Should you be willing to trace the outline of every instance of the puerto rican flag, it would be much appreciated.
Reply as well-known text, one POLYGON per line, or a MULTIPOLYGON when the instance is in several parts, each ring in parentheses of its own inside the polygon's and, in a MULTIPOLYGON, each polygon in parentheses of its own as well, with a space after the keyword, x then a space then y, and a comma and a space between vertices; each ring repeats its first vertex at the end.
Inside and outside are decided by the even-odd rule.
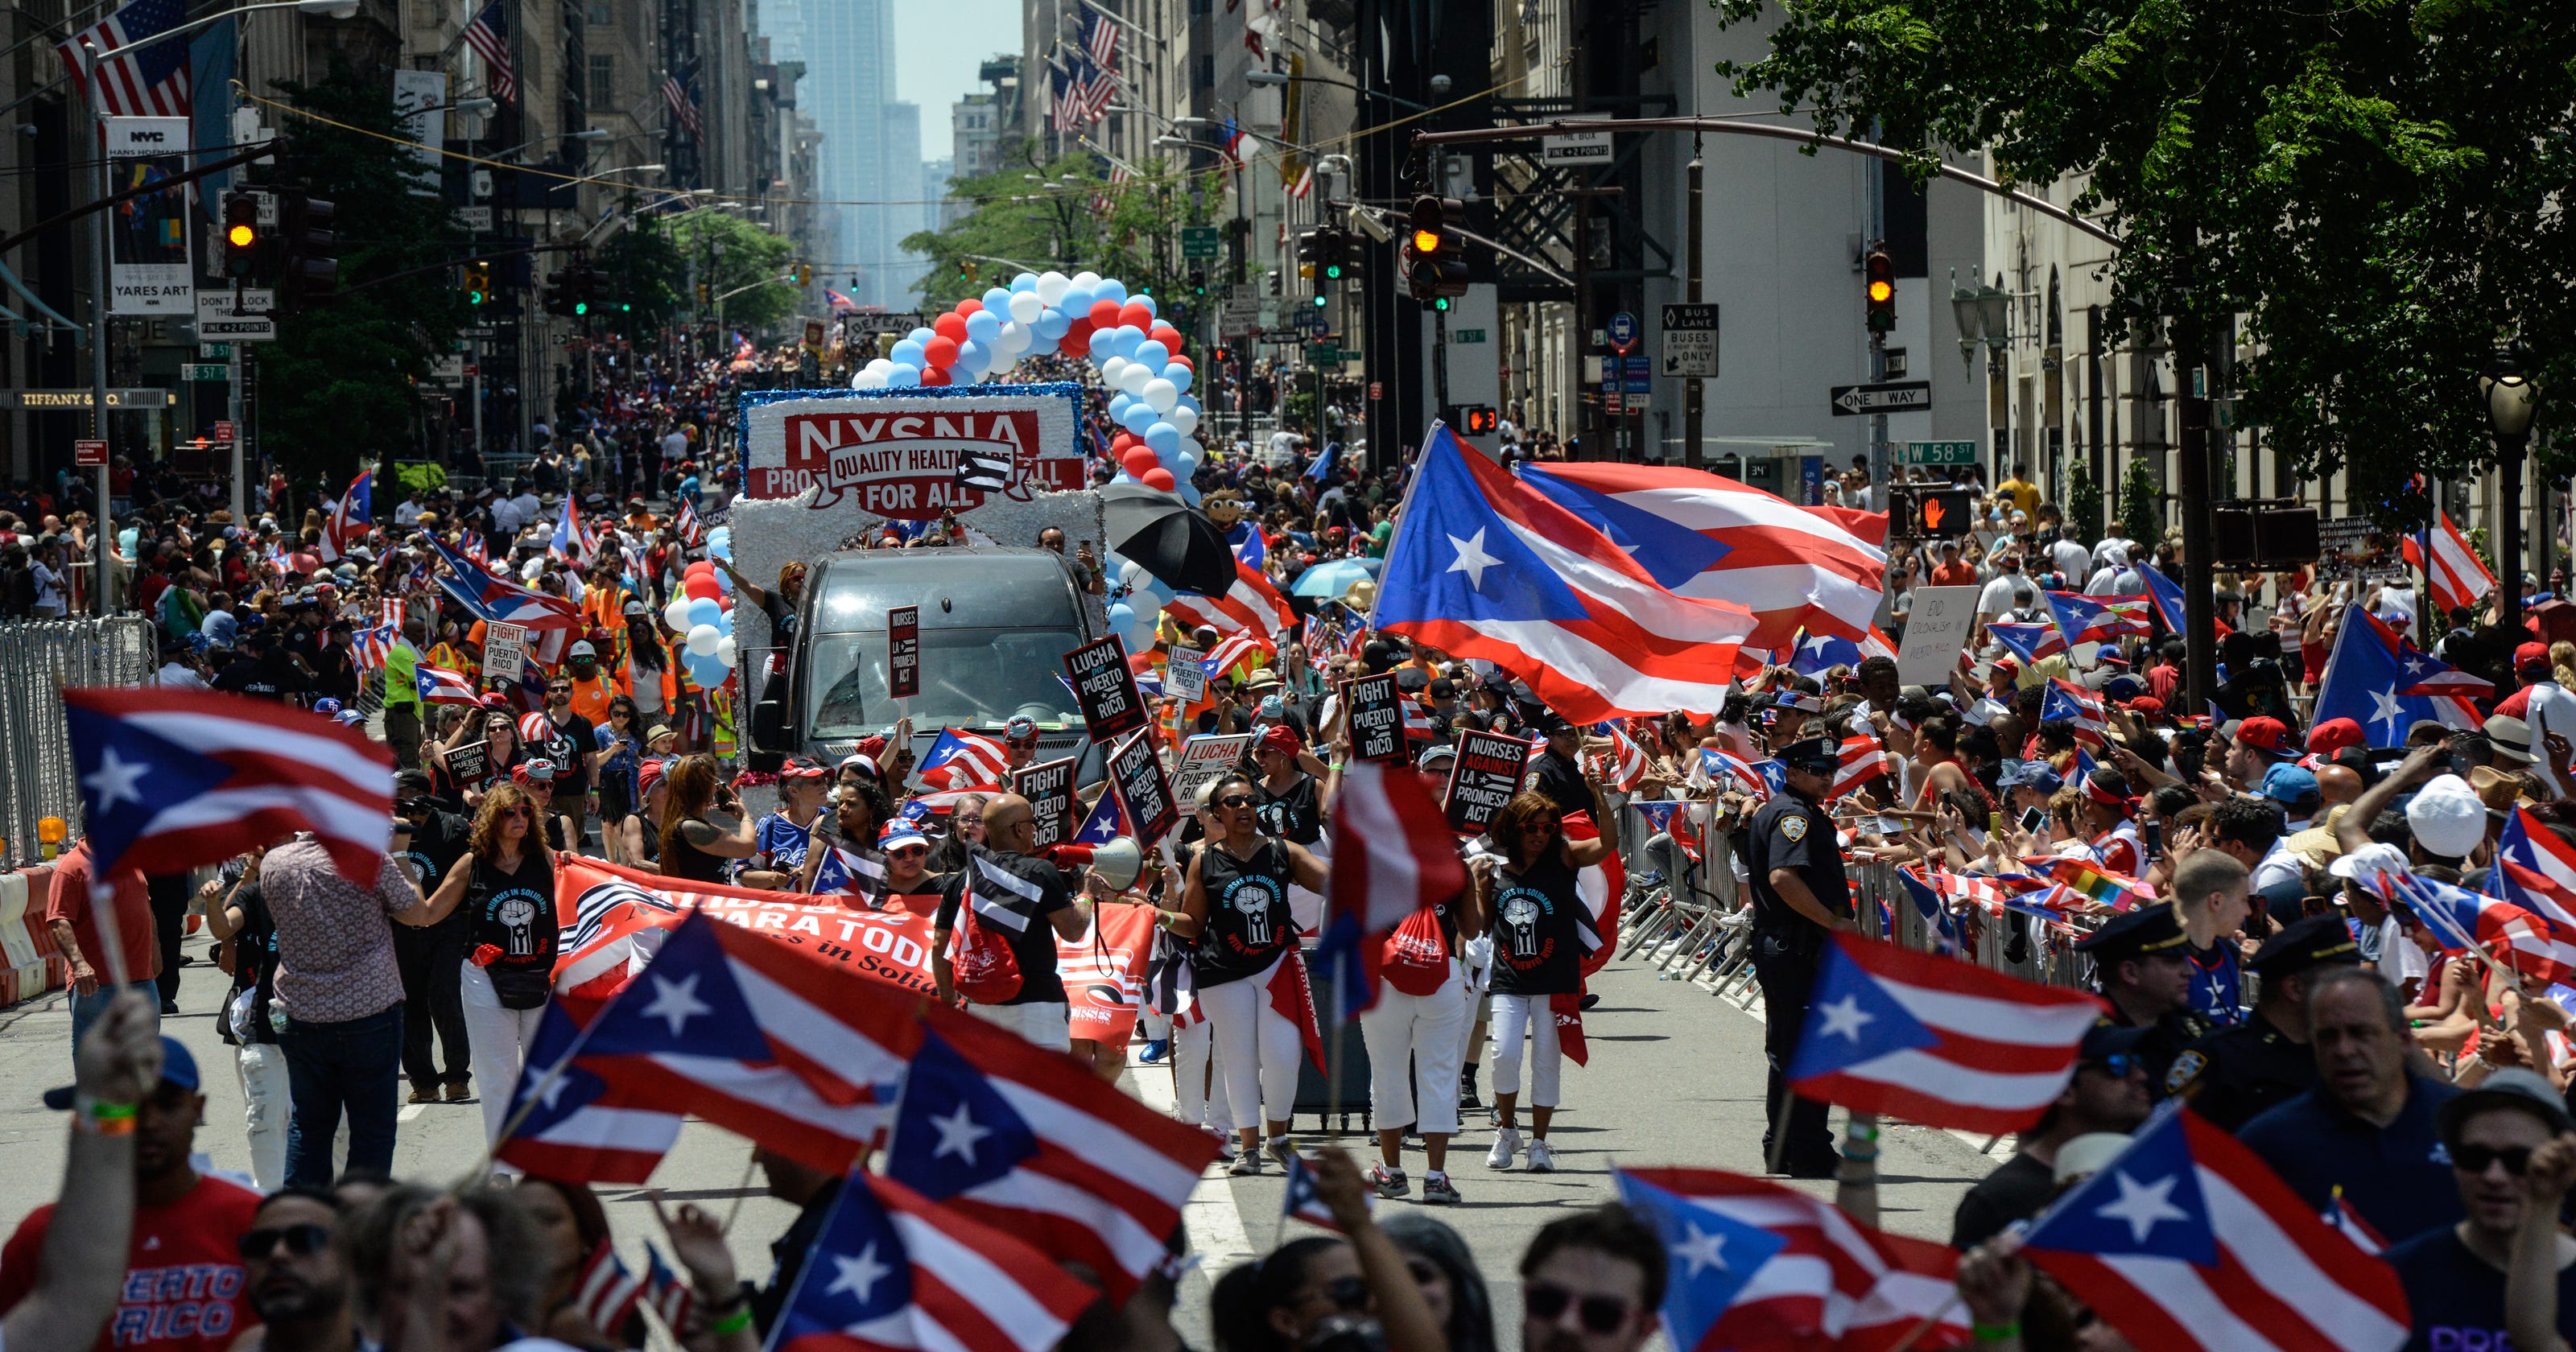
POLYGON ((952 727, 944 729, 917 767, 915 781, 926 789, 952 791, 1000 783, 1008 764, 1008 751, 1000 740, 952 727))
POLYGON ((2449 702, 2458 712, 2480 723, 2473 701, 2495 695, 2495 685, 2433 658, 2414 647, 2399 630, 2365 611, 2364 616, 2371 628, 2390 649, 2400 669, 2397 693, 2407 696, 2421 696, 2449 702))
POLYGON ((2393 1352, 2407 1342, 2410 1321, 2405 1297, 2391 1269, 2322 1220, 2245 1145, 2170 1100, 2133 1137, 2131 1146, 2044 1211, 2025 1236, 2022 1253, 2139 1347, 2214 1352, 2259 1352, 2263 1349, 2334 1349, 2340 1352, 2393 1352))
POLYGON ((2090 596, 2074 593, 2051 591, 2044 593, 2069 646, 2091 642, 2114 643, 2127 636, 2148 637, 2152 631, 2147 613, 2151 603, 2147 596, 2090 596))
POLYGON ((1259 637, 1272 652, 1293 635, 1296 619, 1286 599, 1260 569, 1237 558, 1235 583, 1224 595, 1214 597, 1183 593, 1164 605, 1164 612, 1186 631, 1204 625, 1224 636, 1248 633, 1259 637))
POLYGON ((1650 768, 1643 751, 1617 720, 1605 720, 1593 725, 1590 731, 1611 741, 1613 746, 1607 753, 1589 753, 1596 777, 1604 787, 1622 792, 1633 792, 1650 768))
POLYGON ((2028 623, 1997 621, 1987 624, 1987 632, 2026 666, 2047 657, 2067 653, 2068 645, 2065 635, 2056 624, 2032 622, 2028 623))
POLYGON ((1703 747, 1699 753, 1700 776, 1723 791, 1734 791, 1756 799, 1765 800, 1785 787, 1784 768, 1775 760, 1767 758, 1759 762, 1748 762, 1741 757, 1722 749, 1703 747))
MULTIPOLYGON (((827 1213, 812 1253, 767 1344, 776 1352, 1046 1352, 1101 1293, 1058 1267, 1054 1253, 1040 1251, 1006 1229, 982 1223, 862 1167, 850 1172, 827 1213)), ((969 1160, 985 1153, 969 1138, 957 1151, 969 1160)))
POLYGON ((1522 465, 1520 479, 1606 535, 1659 585, 1681 596, 1743 605, 1757 616, 1757 627, 1741 640, 1748 648, 1780 649, 1801 630, 1865 641, 1884 589, 1886 514, 1797 506, 1764 491, 1712 474, 1687 469, 1599 462, 1522 465))
POLYGON ((325 563, 337 563, 347 556, 365 535, 371 516, 371 473, 362 472, 354 479, 330 513, 320 534, 319 555, 325 563))
POLYGON ((643 1293, 644 1279, 630 1272, 618 1257, 611 1239, 602 1237, 583 1266, 570 1304, 592 1328, 615 1328, 622 1327, 643 1293))
POLYGON ((1250 632, 1239 632, 1225 637, 1201 659, 1200 666, 1204 675, 1210 680, 1253 664, 1255 656, 1275 660, 1276 652, 1274 645, 1250 632))
MULTIPOLYGON (((2410 873, 2378 874, 2379 889, 2391 900, 2405 902, 2430 929, 2446 952, 2463 953, 2483 948, 2501 964, 2545 986, 2576 978, 2576 932, 2552 923, 2545 915, 2520 905, 2410 873)), ((2520 885, 2508 876, 2503 886, 2517 890, 2520 885)))
POLYGON ((1468 876, 1444 814, 1413 772, 1376 762, 1353 762, 1344 768, 1341 789, 1330 806, 1331 858, 1326 913, 1315 959, 1335 975, 1336 1024, 1374 1005, 1378 994, 1378 962, 1384 938, 1416 910, 1448 901, 1466 888, 1468 876))
POLYGON ((587 567, 597 548, 597 541, 580 515, 573 494, 567 493, 562 503, 556 528, 549 541, 548 552, 551 557, 568 562, 577 567, 587 567))
POLYGON ((2502 898, 2544 917, 2554 924, 2576 930, 2576 845, 2570 845, 2518 805, 2500 834, 2496 851, 2496 880, 2502 898))
POLYGON ((1668 1256, 1667 1294, 1661 1312, 1676 1349, 1811 1349, 1849 1352, 1892 1347, 1911 1336, 1914 1349, 1946 1349, 1969 1345, 1973 1323, 1952 1287, 1958 1255, 1946 1246, 1862 1227, 1830 1203, 1776 1183, 1707 1169, 1658 1168, 1614 1171, 1621 1199, 1659 1232, 1668 1256))
POLYGON ((420 696, 426 703, 472 705, 479 701, 472 682, 462 674, 448 669, 435 667, 423 662, 416 666, 417 683, 420 696))
MULTIPOLYGON (((2425 573, 2434 605, 2446 619, 2452 609, 2472 608, 2492 592, 2497 584, 2491 571, 2447 513, 2438 511, 2436 523, 2418 536, 2410 536, 2400 543, 2405 562, 2425 573), (2429 563, 2426 554, 2427 542, 2430 546, 2429 563)), ((2430 623, 2424 632, 2438 632, 2439 625, 2430 623)))
POLYGON ((2454 728, 2476 728, 2482 721, 2472 700, 2449 687, 2445 674, 2452 669, 2415 649, 2359 605, 2348 607, 2319 686, 2312 718, 2316 723, 2343 716, 2361 723, 2373 747, 2393 747, 2403 744, 2408 730, 2419 720, 2433 720, 2454 728))
POLYGON ((874 897, 883 893, 886 875, 881 858, 872 852, 853 851, 834 844, 818 864, 812 887, 814 895, 844 895, 874 897))
POLYGON ((436 539, 431 542, 448 568, 439 585, 463 608, 486 623, 515 623, 532 630, 570 630, 580 628, 584 622, 578 610, 563 598, 534 591, 500 577, 436 539))
POLYGON ((1793 642, 1790 666, 1800 675, 1814 676, 1838 666, 1855 669, 1866 657, 1877 656, 1895 657, 1893 645, 1873 627, 1856 639, 1820 632, 1812 632, 1802 627, 1793 642))
POLYGON ((398 626, 391 624, 380 625, 353 633, 351 648, 353 660, 361 671, 373 672, 382 669, 390 656, 391 647, 398 637, 398 626))
POLYGON ((1893 772, 1883 744, 1875 735, 1848 735, 1841 743, 1838 768, 1827 797, 1840 797, 1863 787, 1871 781, 1893 772))
POLYGON ((2107 718, 2098 694, 2082 686, 2056 677, 2046 691, 2039 716, 2043 722, 2069 722, 2077 742, 2096 747, 2106 744, 2107 718))
POLYGON ((1948 900, 1917 868, 1900 868, 1897 875, 1919 915, 1933 930, 1935 944, 1939 952, 1956 957, 1962 950, 1961 938, 1948 900))
POLYGON ((913 1041, 913 998, 841 969, 831 961, 693 910, 671 929, 651 963, 616 995, 585 1030, 573 1062, 634 1103, 693 1115, 819 1170, 841 1171, 882 1132, 913 1041))
MULTIPOLYGON (((2147 586, 2155 609, 2169 631, 2182 634, 2187 628, 2184 594, 2180 584, 2149 562, 2141 560, 2136 566, 2147 586)), ((2217 636, 2222 638, 2233 631, 2231 627, 2213 617, 2217 636)))
POLYGON ((106 877, 122 864, 155 873, 174 873, 231 858, 293 831, 312 830, 343 876, 365 888, 378 882, 391 834, 393 761, 389 749, 355 729, 270 701, 223 693, 159 688, 74 688, 60 691, 95 876, 106 877))
POLYGON ((672 519, 673 530, 684 545, 694 549, 703 544, 704 530, 693 504, 683 497, 672 519))
POLYGON ((495 1149, 495 1158, 538 1176, 578 1183, 644 1183, 675 1143, 684 1117, 681 1113, 640 1105, 629 1094, 613 1091, 598 1075, 569 1062, 581 1034, 578 1024, 561 1002, 552 1002, 544 1012, 511 1099, 511 1114, 518 1122, 495 1149))
POLYGON ((1800 1095, 1925 1125, 1992 1134, 2023 1130, 2037 1122, 2070 1081, 2082 1039, 2107 1007, 2093 994, 2016 979, 1985 968, 1847 933, 1836 936, 1821 968, 1789 1076, 1800 1095))
POLYGON ((963 1013, 935 1005, 922 1005, 919 1035, 886 1154, 886 1174, 965 1219, 1022 1236, 1055 1260, 1077 1261, 1099 1276, 1112 1303, 1122 1303, 1164 1256, 1165 1240, 1219 1145, 1208 1133, 1153 1111, 1091 1073, 1089 1067, 963 1013))
POLYGON ((1739 604, 1677 596, 1592 524, 1461 445, 1447 427, 1435 425, 1406 496, 1371 618, 1371 627, 1411 637, 1462 658, 1487 660, 1527 683, 1540 701, 1578 724, 1627 715, 1660 716, 1672 710, 1713 711, 1722 706, 1739 665, 1739 646, 1756 625, 1754 615, 1739 604))

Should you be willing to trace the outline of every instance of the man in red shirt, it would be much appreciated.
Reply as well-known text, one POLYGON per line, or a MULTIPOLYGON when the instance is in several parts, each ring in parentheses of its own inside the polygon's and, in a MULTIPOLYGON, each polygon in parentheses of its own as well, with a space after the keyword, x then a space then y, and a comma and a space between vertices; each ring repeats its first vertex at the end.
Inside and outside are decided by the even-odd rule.
MULTIPOLYGON (((181 1042, 164 1036, 159 1082, 126 1117, 134 1142, 135 1185, 133 1223, 126 1274, 114 1314, 95 1346, 101 1352, 218 1352, 230 1348, 245 1326, 257 1322, 246 1297, 240 1238, 250 1229, 261 1198, 251 1188, 196 1173, 190 1162, 194 1134, 205 1104, 195 1061, 181 1042)), ((0 1249, 0 1314, 24 1299, 34 1282, 55 1206, 49 1203, 30 1213, 0 1249)), ((80 1103, 73 1087, 46 1092, 47 1107, 91 1113, 97 1106, 80 1103)))
MULTIPOLYGON (((91 892, 91 856, 85 840, 58 860, 43 918, 69 968, 73 984, 73 1041, 75 1046, 112 1000, 115 990, 91 892)), ((109 880, 113 887, 112 919, 129 987, 152 994, 156 1016, 161 1007, 157 981, 162 962, 144 876, 130 865, 116 871, 109 880)))

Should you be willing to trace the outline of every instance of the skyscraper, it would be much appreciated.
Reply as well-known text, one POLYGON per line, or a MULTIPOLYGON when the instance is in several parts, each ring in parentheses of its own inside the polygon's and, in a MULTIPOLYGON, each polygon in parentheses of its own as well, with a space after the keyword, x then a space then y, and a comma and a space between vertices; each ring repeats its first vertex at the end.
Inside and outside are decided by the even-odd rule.
POLYGON ((918 109, 894 101, 895 47, 892 0, 824 0, 803 5, 764 5, 763 26, 801 21, 795 48, 807 65, 798 90, 799 106, 822 133, 817 152, 818 190, 824 205, 817 208, 817 245, 833 275, 856 277, 852 299, 897 310, 910 306, 920 264, 901 255, 899 239, 920 227, 921 208, 911 204, 922 196, 918 109))

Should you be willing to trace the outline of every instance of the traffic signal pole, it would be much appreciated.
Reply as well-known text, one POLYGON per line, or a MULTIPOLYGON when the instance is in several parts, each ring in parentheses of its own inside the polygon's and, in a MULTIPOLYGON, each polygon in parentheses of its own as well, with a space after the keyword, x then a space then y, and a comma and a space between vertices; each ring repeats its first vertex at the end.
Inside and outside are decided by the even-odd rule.
MULTIPOLYGON (((1693 158, 1687 164, 1687 301, 1695 305, 1703 301, 1703 263, 1704 259, 1703 196, 1704 164, 1695 141, 1693 158)), ((1697 471, 1703 467, 1704 394, 1702 377, 1694 375, 1684 382, 1684 467, 1697 471)))
MULTIPOLYGON (((92 438, 109 442, 108 376, 110 313, 113 292, 110 265, 110 211, 94 212, 91 223, 92 266, 91 347, 92 438)), ((96 517, 92 603, 95 613, 103 617, 112 613, 112 561, 111 478, 112 442, 96 469, 96 517)), ((83 103, 92 155, 91 176, 92 200, 104 202, 112 194, 104 119, 100 109, 97 52, 90 43, 81 43, 83 103)))

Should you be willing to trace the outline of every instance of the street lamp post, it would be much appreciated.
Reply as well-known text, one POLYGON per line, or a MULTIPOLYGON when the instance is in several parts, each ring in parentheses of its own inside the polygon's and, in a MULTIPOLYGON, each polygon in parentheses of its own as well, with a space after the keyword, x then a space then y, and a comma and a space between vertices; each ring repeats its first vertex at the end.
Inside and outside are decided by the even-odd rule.
POLYGON ((2500 493, 2497 538, 2498 583, 2497 626, 2509 634, 2520 626, 2523 568, 2520 553, 2522 481, 2531 428, 2537 411, 2537 393, 2527 368, 2526 355, 2519 343, 2501 344, 2478 380, 2479 393, 2497 450, 2500 493))

